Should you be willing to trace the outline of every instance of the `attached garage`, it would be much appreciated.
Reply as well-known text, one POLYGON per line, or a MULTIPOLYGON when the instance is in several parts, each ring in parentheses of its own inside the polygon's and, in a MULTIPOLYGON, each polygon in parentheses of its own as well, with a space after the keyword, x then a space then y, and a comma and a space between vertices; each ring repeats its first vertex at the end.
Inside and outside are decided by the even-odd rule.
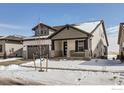
POLYGON ((33 58, 33 54, 37 55, 37 59, 38 58, 40 57, 40 47, 41 49, 41 57, 44 57, 43 56, 48 54, 49 56, 49 45, 41 45, 41 47, 38 45, 29 45, 28 47, 27 45, 28 58, 28 59, 32 59, 33 58))

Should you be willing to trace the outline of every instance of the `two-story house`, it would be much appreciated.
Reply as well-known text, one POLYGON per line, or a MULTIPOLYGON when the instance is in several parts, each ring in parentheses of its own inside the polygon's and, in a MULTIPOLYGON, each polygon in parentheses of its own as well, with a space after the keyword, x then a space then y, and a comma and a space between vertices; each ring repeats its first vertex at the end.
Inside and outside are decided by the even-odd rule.
POLYGON ((99 20, 97 21, 85 22, 77 24, 70 24, 59 26, 49 26, 42 23, 39 24, 32 29, 35 33, 35 35, 31 37, 25 38, 23 42, 23 52, 24 58, 32 58, 34 53, 38 55, 49 54, 49 57, 53 57, 54 58, 58 57, 71 58, 100 58, 102 57, 106 59, 108 51, 107 53, 108 42, 104 24, 103 20, 99 20))
POLYGON ((45 54, 48 54, 50 57, 51 44, 51 40, 49 39, 47 39, 50 35, 56 31, 58 31, 49 26, 42 23, 39 23, 39 24, 32 28, 32 29, 34 32, 34 36, 30 37, 24 38, 23 43, 23 57, 27 59, 27 58, 29 59, 33 58, 33 54, 38 55, 38 56, 41 55, 41 56, 45 54))

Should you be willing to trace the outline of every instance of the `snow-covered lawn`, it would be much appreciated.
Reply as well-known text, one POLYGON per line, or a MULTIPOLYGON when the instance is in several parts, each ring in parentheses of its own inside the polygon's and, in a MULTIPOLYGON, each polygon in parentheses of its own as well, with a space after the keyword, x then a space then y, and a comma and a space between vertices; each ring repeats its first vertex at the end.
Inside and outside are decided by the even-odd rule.
MULTIPOLYGON (((49 60, 49 65, 48 67, 58 68, 62 68, 79 69, 85 69, 89 70, 90 68, 90 71, 76 71, 68 70, 48 69, 48 72, 39 72, 39 67, 36 71, 34 68, 30 68, 24 67, 18 65, 0 66, 0 77, 5 78, 6 78, 24 83, 24 81, 26 82, 27 80, 28 84, 32 84, 33 81, 35 85, 36 84, 55 85, 124 85, 124 71, 122 74, 121 72, 115 73, 114 71, 124 70, 124 64, 121 64, 117 61, 110 60, 94 59, 90 60, 92 61, 76 60, 63 60, 57 61, 53 60, 49 60), (100 70, 111 70, 114 72, 100 72, 100 70), (99 70, 99 72, 91 71, 92 69, 99 70)), ((35 63, 31 62, 28 62, 30 63, 21 64, 24 66, 34 66, 33 64, 35 63)), ((40 64, 38 58, 36 61, 36 65, 39 66, 40 64)), ((45 66, 45 63, 42 64, 45 66)), ((0 83, 1 85, 1 81, 0 83)))
MULTIPOLYGON (((59 60, 61 61, 49 60, 48 63, 48 67, 51 68, 58 68, 73 69, 87 70, 100 71, 104 71, 119 72, 124 72, 124 66, 123 62, 122 64, 118 61, 111 60, 99 59, 93 59, 89 61, 79 60, 59 60)), ((34 62, 32 61, 27 63, 21 64, 21 66, 34 66, 34 62)), ((38 58, 35 62, 36 62, 36 66, 39 67, 40 67, 40 61, 38 58)), ((43 63, 43 67, 45 67, 45 61, 41 62, 43 63)))
POLYGON ((33 70, 6 70, 4 71, 0 71, 0 77, 3 77, 8 78, 14 80, 16 80, 17 82, 18 78, 21 82, 21 80, 26 81, 36 82, 40 84, 49 85, 117 85, 122 84, 120 85, 124 84, 124 79, 122 78, 121 80, 120 75, 120 73, 103 72, 99 72, 83 71, 67 71, 63 70, 65 71, 57 70, 48 70, 48 72, 40 72, 33 70))

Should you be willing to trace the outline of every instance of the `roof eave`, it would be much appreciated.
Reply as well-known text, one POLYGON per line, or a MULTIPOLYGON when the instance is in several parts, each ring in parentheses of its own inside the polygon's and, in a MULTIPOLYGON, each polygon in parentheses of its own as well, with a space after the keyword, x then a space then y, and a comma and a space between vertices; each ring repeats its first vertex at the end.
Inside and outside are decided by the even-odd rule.
POLYGON ((104 22, 103 20, 100 20, 100 22, 91 32, 92 35, 96 29, 102 24, 103 25, 103 29, 104 31, 107 44, 108 47, 109 45, 106 32, 104 22))
POLYGON ((62 26, 64 27, 62 28, 58 31, 49 36, 48 39, 50 39, 61 31, 67 27, 70 27, 79 31, 88 35, 88 37, 94 36, 92 34, 82 30, 72 26, 68 24, 64 25, 66 26, 62 26))
POLYGON ((36 28, 40 25, 42 25, 53 30, 54 31, 59 31, 49 26, 42 23, 40 23, 31 29, 33 30, 31 31, 35 31, 36 28))
POLYGON ((101 24, 105 21, 101 20, 100 21, 99 25, 98 23, 97 25, 91 32, 91 34, 94 33, 94 32, 100 25, 101 24))

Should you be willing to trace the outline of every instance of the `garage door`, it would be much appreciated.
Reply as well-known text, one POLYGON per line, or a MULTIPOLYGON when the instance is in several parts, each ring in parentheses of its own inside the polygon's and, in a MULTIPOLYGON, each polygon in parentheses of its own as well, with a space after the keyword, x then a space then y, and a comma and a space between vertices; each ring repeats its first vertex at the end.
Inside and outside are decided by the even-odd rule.
MULTIPOLYGON (((29 46, 27 47, 28 53, 28 58, 31 59, 33 58, 33 54, 37 55, 37 59, 38 58, 40 57, 40 46, 36 45, 32 45, 34 46, 29 46)), ((47 54, 49 54, 49 45, 41 45, 41 58, 42 57, 47 54)))

